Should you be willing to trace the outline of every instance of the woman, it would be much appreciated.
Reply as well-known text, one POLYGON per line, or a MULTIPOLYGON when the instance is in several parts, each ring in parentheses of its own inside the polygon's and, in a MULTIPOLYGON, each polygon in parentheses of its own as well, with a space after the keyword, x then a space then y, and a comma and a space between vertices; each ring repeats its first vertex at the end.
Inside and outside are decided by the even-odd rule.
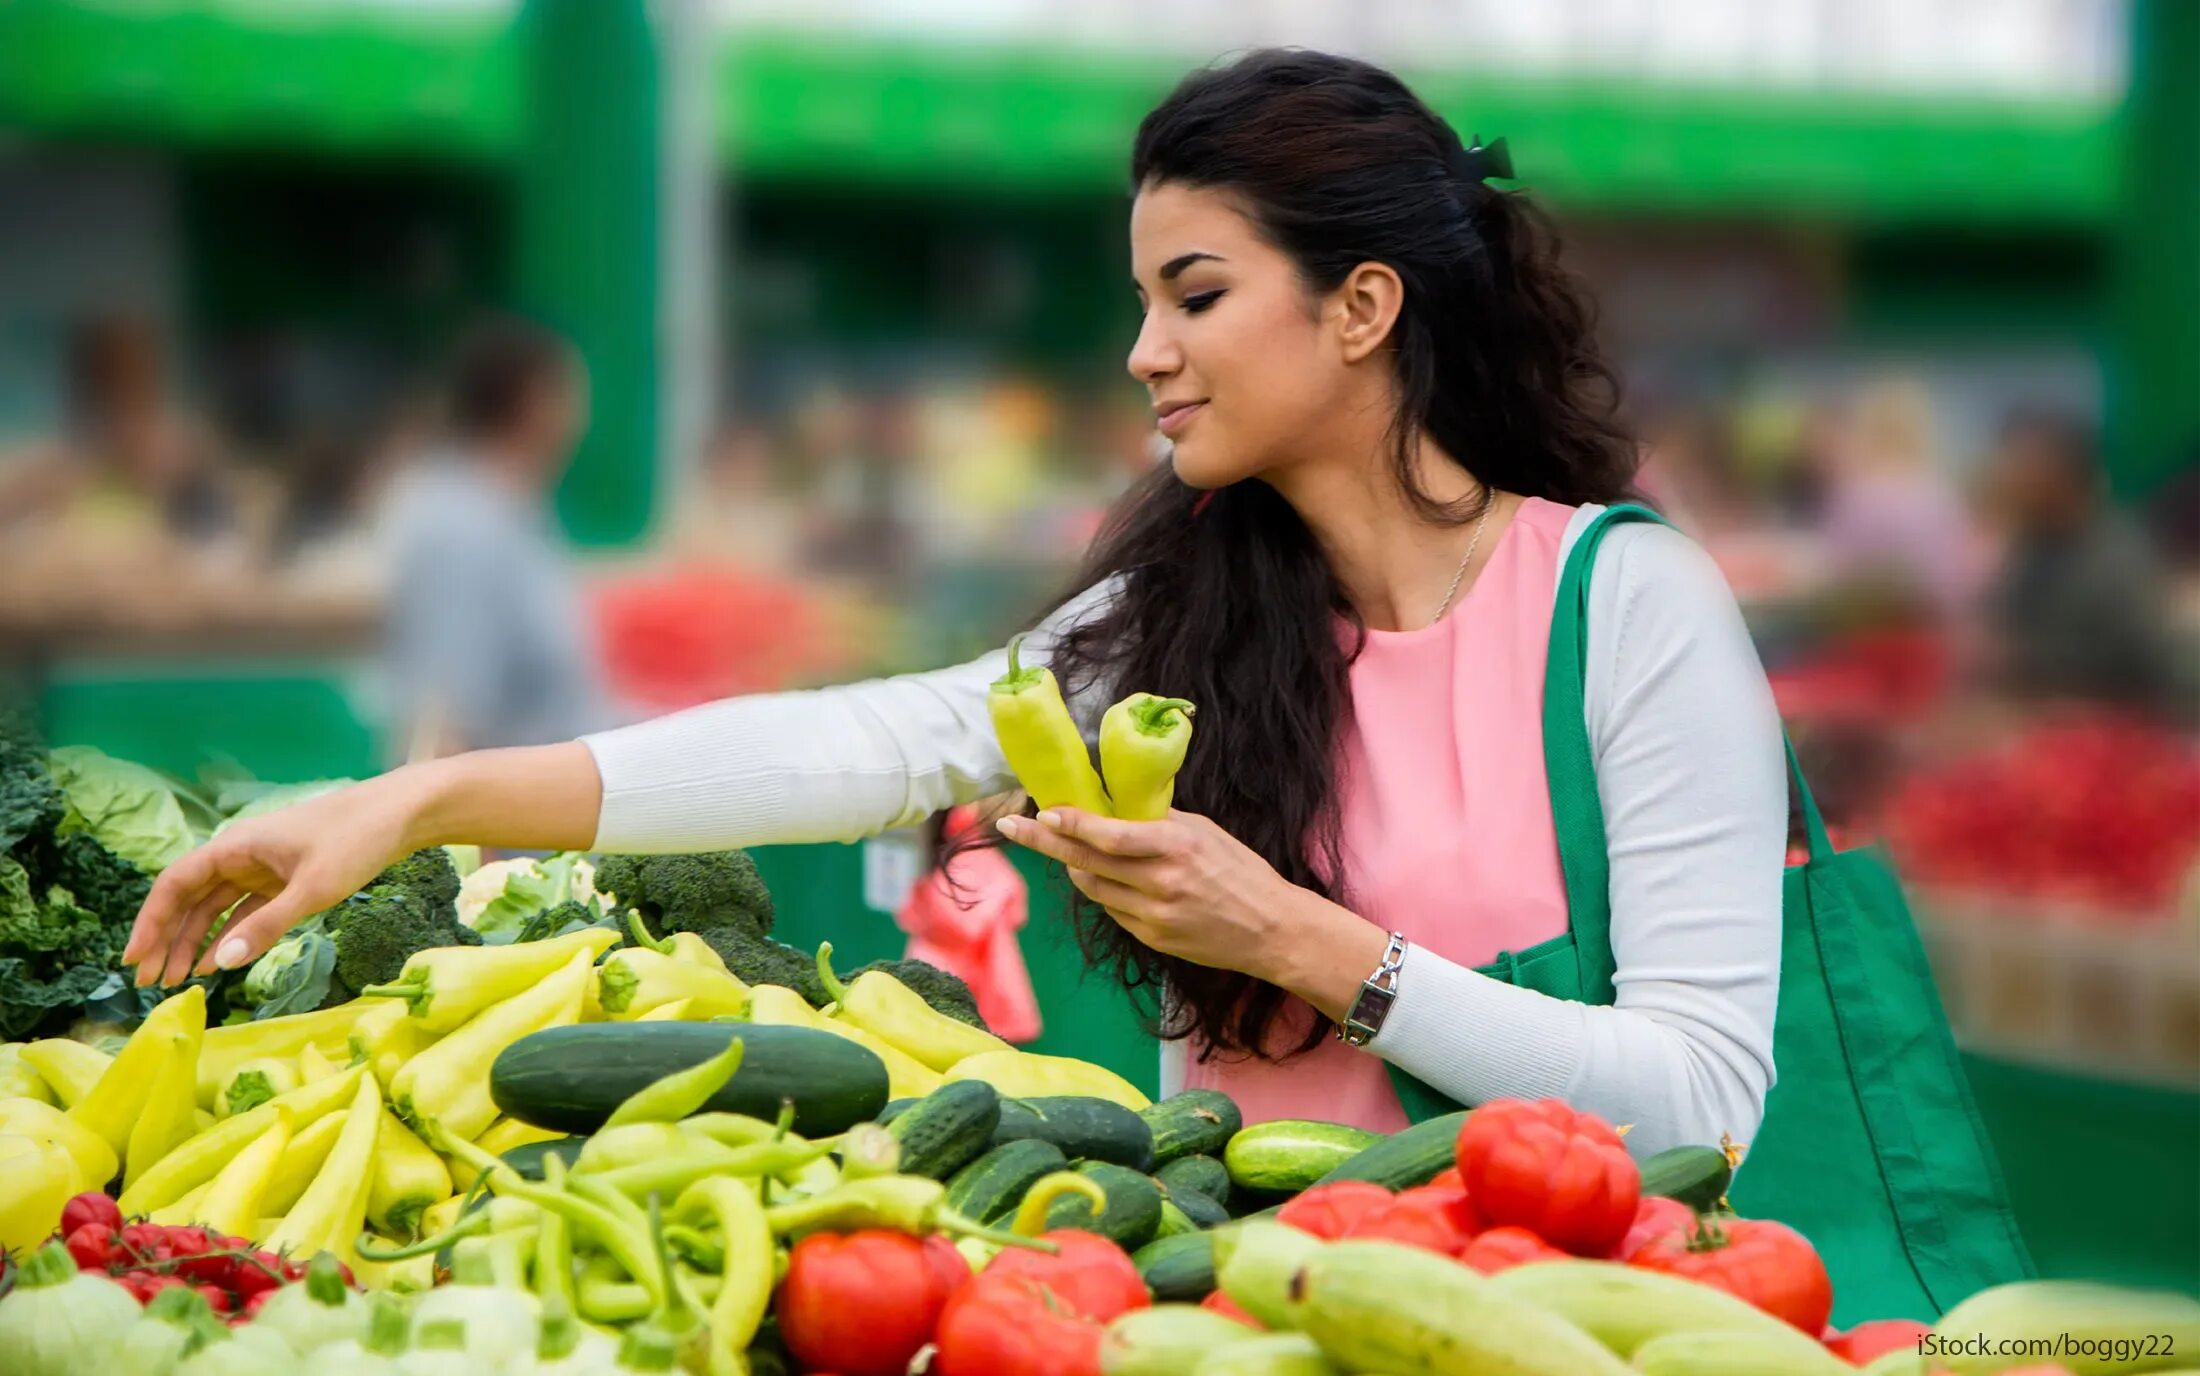
MULTIPOLYGON (((1251 1120, 1304 1115, 1391 1129, 1405 1122, 1385 1061, 1458 1100, 1554 1095, 1633 1127, 1634 1150, 1752 1135, 1771 1081, 1786 807, 1777 716, 1735 604, 1706 557, 1668 529, 1637 524, 1607 539, 1591 579, 1585 708, 1609 838, 1616 1005, 1594 1008, 1504 984, 1469 967, 1564 933, 1568 917, 1540 743, 1545 648, 1560 563, 1590 515, 1628 494, 1635 449, 1611 420, 1612 380, 1544 220, 1521 198, 1484 182, 1508 174, 1500 148, 1470 147, 1392 75, 1352 59, 1273 49, 1191 76, 1142 123, 1132 158, 1131 260, 1144 319, 1128 360, 1175 452, 1118 506, 1070 594, 1026 642, 1061 677, 1088 732, 1119 691, 1146 689, 1198 702, 1198 735, 1168 819, 1133 824, 1061 810, 1002 823, 1005 835, 1070 867, 1087 955, 1134 987, 1163 992, 1164 1085, 1213 1084, 1236 1094, 1251 1120), (1359 1006, 1357 1040, 1377 1013, 1361 988, 1392 965, 1397 997, 1363 1047, 1332 1034, 1359 1006)), ((237 966, 411 847, 461 840, 508 847, 676 850, 857 838, 1014 785, 988 726, 984 694, 1005 663, 1001 652, 954 668, 831 689, 740 698, 560 746, 471 754, 393 773, 235 828, 161 877, 127 951, 144 980, 184 978, 217 915, 244 899, 198 969, 237 966)))

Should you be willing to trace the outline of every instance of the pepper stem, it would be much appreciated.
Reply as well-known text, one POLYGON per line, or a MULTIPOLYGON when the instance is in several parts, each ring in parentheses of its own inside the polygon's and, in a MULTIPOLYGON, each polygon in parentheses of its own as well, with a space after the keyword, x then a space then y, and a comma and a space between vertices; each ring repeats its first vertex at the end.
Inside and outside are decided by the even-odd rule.
POLYGON ((991 686, 995 689, 1007 693, 1017 693, 1031 687, 1038 682, 1041 670, 1037 667, 1027 668, 1022 665, 1020 658, 1020 646, 1027 633, 1020 633, 1011 639, 1007 647, 1008 664, 1006 673, 991 686))
POLYGON ((654 937, 649 933, 638 909, 630 907, 627 911, 626 927, 634 944, 661 954, 672 954, 673 944, 669 938, 654 937))
POLYGON ((835 973, 831 964, 832 943, 827 941, 821 943, 818 949, 816 962, 820 980, 832 1003, 845 1003, 847 990, 835 973))
POLYGON ((426 978, 366 986, 357 992, 362 997, 405 999, 412 1015, 419 1016, 422 1006, 432 997, 426 978))
POLYGON ((1138 702, 1131 709, 1133 723, 1142 735, 1167 736, 1177 730, 1177 724, 1168 720, 1169 714, 1181 712, 1187 724, 1196 712, 1196 705, 1187 699, 1149 697, 1138 702))
POLYGON ((388 1249, 377 1246, 372 1233, 362 1233, 355 1244, 356 1253, 364 1260, 380 1263, 393 1262, 440 1251, 444 1247, 481 1234, 489 1225, 489 1214, 485 1209, 464 1215, 441 1233, 388 1249))

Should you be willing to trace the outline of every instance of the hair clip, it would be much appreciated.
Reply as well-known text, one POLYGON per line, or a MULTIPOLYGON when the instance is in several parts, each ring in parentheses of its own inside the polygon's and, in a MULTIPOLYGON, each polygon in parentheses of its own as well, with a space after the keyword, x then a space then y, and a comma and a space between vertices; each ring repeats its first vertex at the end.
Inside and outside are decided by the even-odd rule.
POLYGON ((1480 182, 1493 178, 1513 179, 1515 175, 1507 141, 1503 138, 1498 138, 1485 145, 1477 134, 1457 148, 1451 156, 1451 166, 1456 174, 1466 180, 1480 182))

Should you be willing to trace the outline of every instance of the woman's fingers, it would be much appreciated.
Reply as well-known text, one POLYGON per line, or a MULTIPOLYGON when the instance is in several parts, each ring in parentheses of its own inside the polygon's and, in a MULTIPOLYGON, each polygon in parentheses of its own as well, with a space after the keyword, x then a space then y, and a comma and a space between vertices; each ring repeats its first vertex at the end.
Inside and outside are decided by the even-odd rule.
POLYGON ((203 975, 241 967, 260 956, 300 920, 342 898, 348 890, 329 896, 322 891, 324 886, 308 884, 295 874, 280 892, 271 897, 246 898, 219 937, 198 963, 196 973, 203 975))
POLYGON ((124 963, 142 966, 156 953, 166 953, 172 945, 174 933, 192 907, 220 882, 212 852, 202 846, 180 858, 158 876, 140 910, 122 957, 124 963))
POLYGON ((1153 902, 1149 895, 1117 880, 1096 872, 1072 867, 1067 873, 1074 885, 1089 898, 1107 909, 1143 912, 1153 902))
POLYGON ((1039 824, 1109 855, 1127 858, 1155 858, 1171 853, 1178 842, 1168 818, 1155 822, 1128 821, 1100 816, 1074 808, 1061 807, 1041 811, 1036 818, 1039 824))
POLYGON ((246 890, 232 882, 222 882, 209 894, 197 900, 178 922, 163 961, 150 961, 138 969, 140 984, 156 980, 164 986, 179 983, 188 976, 205 934, 220 916, 245 895, 246 890))
POLYGON ((1005 817, 997 823, 998 829, 1010 839, 1061 863, 1070 869, 1103 874, 1134 886, 1143 862, 1113 854, 1066 835, 1043 823, 1020 817, 1005 817))

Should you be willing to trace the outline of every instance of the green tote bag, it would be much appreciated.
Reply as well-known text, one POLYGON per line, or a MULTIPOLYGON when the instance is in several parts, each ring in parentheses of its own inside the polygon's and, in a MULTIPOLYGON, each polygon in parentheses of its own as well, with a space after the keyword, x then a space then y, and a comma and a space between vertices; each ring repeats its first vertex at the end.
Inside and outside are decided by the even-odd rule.
MULTIPOLYGON (((1775 1034, 1776 1083, 1729 1197, 1738 1213, 1794 1226, 1817 1246, 1834 1280, 1836 1325, 1883 1318, 1931 1319, 1984 1287, 2033 1275, 1988 1138, 1977 1114, 1922 947, 1891 865, 1876 848, 1836 853, 1790 745, 1786 756, 1808 834, 1808 860, 1785 871, 1781 977, 1775 1034)), ((1605 534, 1620 523, 1663 520, 1640 506, 1617 505, 1602 513, 1579 537, 1562 571, 1549 640, 1543 724, 1547 774, 1570 915, 1569 932, 1483 967, 1483 973, 1557 997, 1607 1006, 1614 1001, 1608 849, 1582 701, 1590 568, 1605 534)), ((1390 1073, 1409 1118, 1417 1122, 1461 1107, 1419 1080, 1391 1066, 1390 1073)))

